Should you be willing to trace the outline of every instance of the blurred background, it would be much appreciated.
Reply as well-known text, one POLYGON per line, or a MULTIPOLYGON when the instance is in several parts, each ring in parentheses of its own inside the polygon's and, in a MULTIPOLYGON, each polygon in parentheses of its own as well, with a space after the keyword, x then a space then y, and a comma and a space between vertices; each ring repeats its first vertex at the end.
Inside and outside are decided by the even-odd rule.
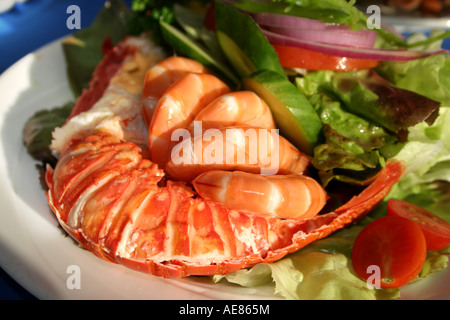
POLYGON ((450 0, 384 0, 380 1, 372 0, 356 0, 357 6, 364 7, 375 4, 380 6, 382 13, 386 15, 414 17, 444 17, 450 15, 450 0))
POLYGON ((450 29, 450 0, 383 0, 379 1, 375 0, 356 0, 356 5, 361 11, 365 12, 368 6, 373 5, 377 5, 380 7, 382 23, 390 24, 396 27, 400 32, 407 33, 428 30, 435 28, 450 29))

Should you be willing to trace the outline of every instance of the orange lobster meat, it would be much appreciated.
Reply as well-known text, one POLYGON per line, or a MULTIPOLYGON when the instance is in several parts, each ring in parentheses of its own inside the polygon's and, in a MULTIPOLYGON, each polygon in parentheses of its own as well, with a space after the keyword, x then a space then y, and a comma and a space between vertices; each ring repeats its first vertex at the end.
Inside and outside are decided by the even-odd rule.
POLYGON ((288 141, 276 132, 272 132, 267 129, 247 127, 228 127, 219 129, 186 139, 177 144, 172 150, 172 155, 165 167, 165 171, 170 177, 186 181, 190 181, 205 171, 217 169, 230 170, 238 170, 255 173, 275 174, 304 173, 310 163, 310 159, 296 148, 288 141), (209 147, 214 151, 213 156, 207 151, 209 147), (265 148, 258 148, 262 144, 265 148), (178 157, 179 153, 184 155, 178 157))
POLYGON ((177 57, 173 56, 163 60, 152 67, 146 72, 145 79, 146 84, 143 88, 142 93, 142 114, 147 124, 149 124, 153 116, 154 111, 157 105, 159 100, 165 92, 167 88, 188 73, 209 73, 208 69, 201 64, 193 60, 182 57, 177 57))
POLYGON ((149 126, 149 143, 150 159, 162 167, 164 166, 170 156, 171 138, 173 131, 179 128, 185 128, 193 121, 196 114, 208 104, 218 97, 230 91, 229 87, 217 77, 207 73, 188 73, 167 88, 165 92, 159 100, 149 126))
POLYGON ((272 114, 266 102, 252 91, 234 91, 219 97, 213 101, 200 111, 195 117, 193 122, 191 123, 190 128, 193 128, 195 121, 201 121, 203 131, 214 128, 247 126, 261 128, 272 129, 276 128, 272 114))
MULTIPOLYGON (((222 182, 215 186, 200 176, 195 181, 172 180, 172 176, 166 176, 166 169, 150 159, 153 140, 149 139, 150 151, 142 140, 143 135, 156 136, 159 129, 164 127, 164 105, 161 98, 188 78, 207 78, 218 85, 223 95, 230 90, 211 75, 188 72, 175 81, 169 81, 155 109, 142 107, 142 92, 131 89, 116 79, 127 73, 123 63, 112 76, 104 94, 95 102, 89 99, 89 106, 83 106, 83 96, 79 99, 78 109, 64 126, 55 131, 53 144, 59 158, 54 168, 47 166, 45 178, 48 188, 47 195, 48 203, 62 227, 84 247, 103 259, 158 276, 176 278, 197 275, 225 274, 260 263, 274 262, 316 240, 324 237, 362 217, 383 199, 402 174, 403 168, 399 162, 389 162, 368 187, 344 205, 330 213, 318 212, 324 207, 326 197, 323 189, 310 178, 302 175, 310 161, 286 142, 288 152, 281 155, 281 162, 293 167, 301 176, 280 176, 262 179, 254 175, 255 185, 242 188, 243 192, 260 190, 261 185, 268 183, 268 190, 278 190, 276 202, 266 202, 275 209, 263 215, 257 206, 230 205, 230 196, 220 198, 221 192, 232 192, 237 180, 227 185, 229 176, 238 174, 227 171, 222 182), (300 215, 283 200, 296 197, 285 186, 297 184, 303 201, 300 215), (143 112, 152 117, 148 130, 140 124, 145 122, 143 112), (219 193, 211 193, 210 187, 219 188, 219 193), (282 215, 284 208, 289 208, 289 216, 282 215), (76 124, 83 124, 78 132, 76 124)), ((131 63, 143 46, 139 45, 119 59, 131 63)), ((196 110, 180 122, 187 129, 200 110, 196 110)), ((148 56, 148 64, 156 64, 162 57, 158 55, 148 56)), ((108 63, 101 63, 94 74, 102 74, 108 63)), ((162 133, 180 127, 177 122, 162 133)), ((133 41, 118 46, 134 46, 133 41)), ((187 107, 178 112, 199 108, 187 107)), ((243 201, 247 201, 247 195, 242 195, 243 201)), ((161 155, 167 157, 166 150, 161 155)))

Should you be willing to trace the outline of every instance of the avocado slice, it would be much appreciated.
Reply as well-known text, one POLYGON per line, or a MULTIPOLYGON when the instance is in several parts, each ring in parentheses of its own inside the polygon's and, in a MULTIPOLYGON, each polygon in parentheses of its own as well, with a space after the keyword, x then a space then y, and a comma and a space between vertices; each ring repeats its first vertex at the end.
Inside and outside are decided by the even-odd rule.
POLYGON ((265 69, 274 71, 280 74, 280 76, 286 77, 284 70, 279 61, 278 55, 270 43, 250 16, 229 5, 216 0, 215 6, 216 35, 220 46, 225 55, 237 73, 242 77, 247 76, 259 70, 265 69))
POLYGON ((243 86, 245 89, 253 91, 265 100, 272 112, 281 134, 300 150, 306 154, 312 156, 314 147, 320 143, 322 139, 322 123, 314 108, 309 101, 291 82, 274 71, 268 70, 260 70, 249 76, 242 79, 243 86))

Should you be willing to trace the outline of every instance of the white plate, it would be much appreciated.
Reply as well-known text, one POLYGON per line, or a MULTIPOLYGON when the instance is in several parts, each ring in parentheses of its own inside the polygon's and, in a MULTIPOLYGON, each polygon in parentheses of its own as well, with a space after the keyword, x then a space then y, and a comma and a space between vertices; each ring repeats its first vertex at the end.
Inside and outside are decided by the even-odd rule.
MULTIPOLYGON (((38 171, 35 167, 37 163, 31 159, 23 145, 21 136, 24 123, 35 111, 61 105, 73 99, 66 79, 65 66, 60 39, 25 57, 5 72, 0 79, 0 262, 3 269, 25 288, 39 299, 233 299, 275 299, 268 288, 248 289, 229 285, 213 284, 203 278, 169 280, 137 272, 121 266, 104 261, 77 246, 71 238, 65 235, 48 207, 43 189, 40 187, 38 171), (81 273, 81 289, 68 289, 67 282, 72 273, 67 273, 67 268, 72 265, 79 266, 81 273)), ((403 299, 450 299, 450 272, 444 271, 424 281, 409 285, 403 291, 403 299)))

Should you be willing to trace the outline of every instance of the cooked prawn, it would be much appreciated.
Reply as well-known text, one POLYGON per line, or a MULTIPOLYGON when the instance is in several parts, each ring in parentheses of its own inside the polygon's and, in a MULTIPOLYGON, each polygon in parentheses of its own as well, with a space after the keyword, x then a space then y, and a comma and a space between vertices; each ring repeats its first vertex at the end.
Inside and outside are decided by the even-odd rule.
POLYGON ((154 111, 159 100, 162 96, 169 86, 188 73, 209 73, 208 69, 198 62, 188 58, 177 56, 171 56, 158 63, 148 70, 146 74, 142 91, 142 112, 144 119, 147 124, 150 124, 154 111))
POLYGON ((190 73, 183 76, 167 89, 158 102, 149 127, 149 144, 150 160, 156 163, 163 169, 170 155, 172 145, 171 137, 173 130, 180 128, 187 128, 199 111, 216 98, 230 91, 229 87, 219 79, 211 74, 201 73, 190 73))
POLYGON ((311 218, 317 214, 324 206, 326 202, 326 192, 317 181, 307 176, 299 174, 281 175, 260 175, 237 171, 232 172, 219 170, 205 172, 197 177, 192 182, 195 190, 202 198, 220 203, 231 209, 247 211, 267 216, 272 216, 285 219, 306 219, 311 218))
POLYGON ((202 134, 185 138, 172 149, 171 157, 165 167, 165 171, 170 177, 181 180, 190 181, 203 172, 216 169, 244 171, 254 173, 280 174, 301 173, 305 172, 310 163, 310 158, 301 152, 275 130, 246 127, 231 127, 219 129, 209 129, 202 134))
MULTIPOLYGON (((203 130, 207 130, 213 128, 219 129, 224 127, 245 126, 260 128, 272 129, 276 128, 271 111, 265 101, 252 91, 235 91, 223 95, 217 98, 200 111, 195 117, 193 121, 201 121, 203 130)), ((190 128, 193 128, 193 123, 191 123, 190 128)))

